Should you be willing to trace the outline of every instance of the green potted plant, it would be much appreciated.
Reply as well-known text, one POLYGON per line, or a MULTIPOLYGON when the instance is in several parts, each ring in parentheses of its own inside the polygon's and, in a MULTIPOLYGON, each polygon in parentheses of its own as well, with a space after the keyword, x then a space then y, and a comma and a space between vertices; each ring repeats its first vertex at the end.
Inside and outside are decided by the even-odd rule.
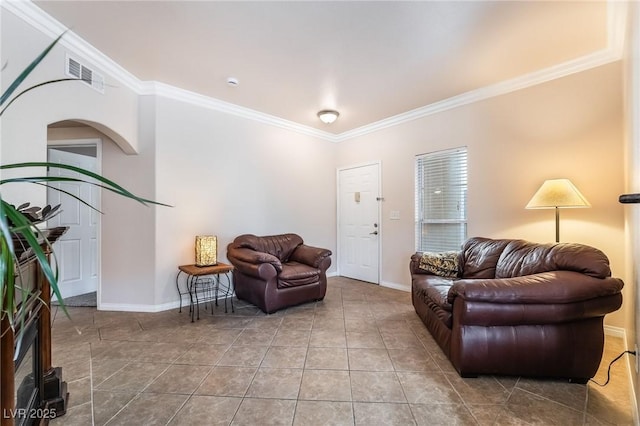
MULTIPOLYGON (((21 299, 25 301, 27 290, 20 287, 18 273, 15 268, 19 256, 26 250, 35 257, 46 278, 49 282, 52 291, 58 299, 64 312, 68 315, 59 290, 56 269, 50 265, 47 253, 51 251, 51 245, 46 233, 36 226, 49 219, 58 212, 58 207, 46 206, 42 209, 25 204, 17 207, 4 200, 0 191, 0 318, 9 320, 12 330, 16 330, 16 321, 24 320, 16 306, 16 292, 23 292, 21 299)), ((164 205, 135 195, 114 182, 93 172, 69 165, 45 162, 26 162, 0 165, 0 170, 38 168, 43 171, 43 175, 12 177, 0 180, 0 186, 12 183, 23 183, 40 185, 49 187, 49 183, 64 181, 87 182, 144 204, 150 203, 164 205), (47 176, 46 168, 60 168, 77 172, 81 178, 47 176)), ((0 118, 13 102, 33 89, 49 84, 78 79, 66 78, 47 81, 26 88, 16 92, 27 77, 47 55, 65 33, 57 38, 25 68, 3 93, 0 99, 0 118)), ((76 196, 58 188, 50 187, 72 197, 91 208, 95 208, 76 196)), ((18 335, 17 340, 22 336, 18 335)))

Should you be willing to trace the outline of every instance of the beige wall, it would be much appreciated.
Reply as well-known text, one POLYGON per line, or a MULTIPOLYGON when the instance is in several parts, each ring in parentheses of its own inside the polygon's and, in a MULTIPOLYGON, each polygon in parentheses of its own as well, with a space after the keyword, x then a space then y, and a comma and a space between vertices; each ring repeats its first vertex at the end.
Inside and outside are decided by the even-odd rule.
MULTIPOLYGON (((414 155, 466 145, 469 157, 468 236, 519 238, 543 242, 554 242, 554 213, 550 210, 525 210, 524 206, 546 178, 569 177, 593 205, 590 209, 563 210, 561 214, 561 240, 589 244, 601 249, 610 257, 614 275, 625 278, 623 207, 616 201, 624 187, 621 73, 620 62, 608 65, 519 91, 436 114, 353 140, 338 144, 338 166, 343 167, 368 161, 382 160, 382 189, 385 200, 382 207, 382 282, 409 287, 408 259, 414 251, 414 155), (401 211, 401 220, 388 220, 391 209, 401 211)), ((607 316, 607 324, 624 327, 623 314, 618 313, 607 316)))
MULTIPOLYGON (((155 302, 160 305, 176 300, 174 275, 178 264, 193 263, 194 237, 200 234, 213 234, 218 236, 218 256, 221 261, 226 261, 226 247, 236 236, 246 233, 265 235, 292 232, 300 234, 307 244, 329 248, 335 253, 335 145, 330 143, 272 126, 160 97, 157 106, 156 141, 157 147, 156 170, 156 199, 172 204, 173 208, 157 208, 156 240, 157 290, 155 302)), ((335 270, 335 263, 329 271, 335 270)))

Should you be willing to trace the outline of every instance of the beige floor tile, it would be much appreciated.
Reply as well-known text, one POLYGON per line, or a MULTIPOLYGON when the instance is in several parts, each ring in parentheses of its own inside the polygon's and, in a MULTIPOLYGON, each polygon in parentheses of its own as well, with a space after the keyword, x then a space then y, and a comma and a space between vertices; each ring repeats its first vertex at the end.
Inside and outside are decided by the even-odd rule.
POLYGON ((409 403, 424 404, 442 404, 459 403, 463 402, 443 374, 431 372, 396 372, 409 403))
POLYGON ((114 426, 147 425, 166 424, 182 406, 188 397, 187 395, 165 394, 142 393, 135 398, 107 423, 110 426, 114 426))
POLYGON ((246 345, 253 346, 269 346, 274 338, 277 329, 244 329, 237 338, 234 342, 234 346, 242 346, 246 345))
POLYGON ((511 391, 506 389, 492 376, 480 376, 476 378, 462 378, 456 373, 445 373, 445 376, 459 395, 463 399, 465 403, 472 404, 504 404, 511 394, 511 391))
POLYGON ((268 349, 266 346, 236 346, 234 345, 229 348, 218 362, 218 366, 233 366, 254 367, 258 367, 262 361, 268 349))
POLYGON ((335 347, 346 348, 346 342, 345 331, 342 329, 332 330, 328 330, 320 329, 322 330, 312 329, 309 346, 318 347, 335 347))
POLYGON ((153 363, 141 363, 135 362, 127 365, 109 378, 98 385, 97 389, 101 390, 122 391, 141 391, 145 388, 152 382, 170 366, 169 364, 153 363))
POLYGON ((396 371, 441 371, 430 355, 424 348, 418 347, 411 347, 413 348, 399 349, 388 349, 388 353, 391 359, 393 366, 396 371))
POLYGON ((404 393, 395 372, 379 372, 351 371, 350 374, 353 401, 368 402, 386 402, 407 403, 404 393))
POLYGON ((326 426, 330 425, 337 426, 352 426, 354 423, 354 418, 352 404, 348 402, 320 401, 298 401, 295 413, 294 422, 294 426, 326 426))
POLYGON ((343 348, 333 348, 309 347, 306 358, 305 368, 310 369, 321 369, 344 370, 348 370, 349 366, 347 353, 347 349, 343 348))
POLYGON ((177 345, 173 343, 151 342, 147 342, 144 348, 137 358, 139 361, 148 362, 173 362, 186 353, 188 347, 184 345, 177 345))
MULTIPOLYGON (((553 400, 576 410, 583 411, 585 408, 585 403, 587 392, 587 386, 582 384, 570 383, 566 380, 541 380, 521 378, 516 385, 519 389, 553 400)), ((453 378, 453 375, 448 376, 453 378)))
POLYGON ((192 394, 200 385, 211 369, 211 366, 191 365, 172 365, 152 382, 144 391, 155 393, 165 393, 192 394))
POLYGON ((581 425, 584 420, 584 412, 578 411, 542 397, 516 388, 505 406, 505 410, 501 412, 496 421, 497 424, 516 423, 522 423, 548 425, 548 424, 567 425, 581 425))
POLYGON ((283 329, 282 326, 278 331, 274 339, 271 344, 273 346, 301 346, 306 348, 308 346, 311 332, 310 330, 283 329))
POLYGON ((262 329, 277 330, 280 326, 282 322, 283 318, 279 317, 270 316, 268 317, 264 317, 254 318, 246 327, 246 329, 262 329))
POLYGON ((199 365, 215 365, 222 357, 230 345, 226 344, 208 344, 198 343, 193 345, 182 355, 174 362, 178 364, 199 365))
POLYGON ((385 348, 384 341, 383 343, 382 337, 378 331, 370 331, 366 332, 354 331, 346 331, 347 347, 350 348, 385 348))
POLYGON ((169 423, 172 426, 187 426, 198 425, 221 426, 230 424, 242 400, 241 398, 206 396, 200 396, 196 395, 191 397, 169 423))
POLYGON ((68 406, 69 408, 91 402, 91 377, 86 377, 73 381, 67 381, 68 391, 70 395, 68 401, 68 406))
POLYGON ((319 315, 315 314, 312 326, 312 330, 339 330, 344 332, 345 328, 344 319, 342 316, 333 317, 329 317, 324 315, 319 315))
POLYGON ((331 370, 304 370, 300 391, 299 399, 304 400, 348 401, 351 401, 351 388, 349 375, 349 371, 331 370))
POLYGON ((274 346, 269 348, 262 362, 261 367, 276 368, 304 368, 307 352, 307 347, 300 347, 274 346))
POLYGON ((501 413, 505 410, 505 405, 469 404, 467 402, 466 406, 480 426, 492 426, 497 424, 496 420, 501 413))
POLYGON ((90 401, 85 403, 68 409, 65 415, 55 418, 50 420, 49 424, 53 426, 81 426, 92 425, 92 405, 90 401))
POLYGON ((271 425, 275 426, 284 425, 291 425, 293 421, 296 401, 292 400, 264 399, 244 398, 231 424, 235 426, 240 426, 271 425))
POLYGON ((279 368, 275 369, 269 368, 260 368, 257 372, 246 394, 247 397, 262 398, 289 399, 297 399, 300 387, 303 371, 302 369, 287 369, 279 368))
POLYGON ((103 425, 117 413, 127 404, 137 396, 137 392, 119 392, 94 390, 93 395, 93 406, 95 425, 103 425))
POLYGON ((351 370, 378 371, 392 371, 394 370, 388 353, 386 349, 362 349, 354 348, 348 350, 349 365, 351 370))
MULTIPOLYGON (((349 317, 345 316, 345 328, 347 332, 369 332, 373 331, 378 332, 377 324, 373 320, 365 318, 357 317, 349 317)), ((347 315, 346 311, 344 315, 347 315)))
POLYGON ((209 374, 202 383, 195 393, 199 395, 224 396, 243 397, 250 385, 257 370, 256 368, 236 367, 223 367, 219 366, 213 368, 209 374))
POLYGON ((406 322, 402 321, 404 323, 404 327, 403 331, 393 330, 387 331, 385 330, 381 331, 382 338, 386 347, 389 349, 402 349, 418 347, 419 348, 424 347, 420 341, 411 331, 407 331, 406 322))
POLYGON ((372 426, 405 425, 414 425, 416 424, 408 404, 376 403, 370 403, 354 402, 353 406, 355 418, 355 425, 372 426))
POLYGON ((465 404, 411 404, 410 408, 413 414, 414 418, 418 425, 422 426, 449 425, 475 425, 477 421, 465 406, 465 404))
POLYGON ((206 332, 202 331, 202 336, 198 340, 199 342, 207 344, 222 345, 231 345, 243 330, 241 329, 219 329, 208 327, 207 328, 206 332))
POLYGON ((280 327, 280 329, 291 330, 311 330, 313 323, 313 313, 311 312, 310 314, 298 315, 288 315, 284 317, 280 327))

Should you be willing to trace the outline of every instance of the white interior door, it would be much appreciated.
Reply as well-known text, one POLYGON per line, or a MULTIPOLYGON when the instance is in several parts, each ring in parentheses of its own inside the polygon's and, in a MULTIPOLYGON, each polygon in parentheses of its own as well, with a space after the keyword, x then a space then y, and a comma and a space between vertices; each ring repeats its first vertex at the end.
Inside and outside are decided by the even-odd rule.
MULTIPOLYGON (((98 284, 98 213, 67 194, 48 188, 47 196, 49 205, 61 204, 61 213, 48 222, 48 227, 65 226, 69 227, 68 231, 54 244, 54 250, 57 258, 59 271, 59 286, 63 298, 69 297, 96 291, 98 284)), ((48 161, 75 166, 96 172, 98 160, 94 157, 68 152, 53 148, 48 148, 48 161)), ((55 182, 50 185, 78 197, 99 209, 100 207, 99 190, 96 186, 85 183, 73 182, 55 182)), ((81 177, 77 173, 67 170, 50 168, 49 176, 81 177)))
POLYGON ((340 275, 347 277, 379 284, 379 255, 380 231, 379 211, 380 189, 380 164, 371 164, 339 170, 338 175, 339 210, 338 217, 339 234, 338 263, 340 275))

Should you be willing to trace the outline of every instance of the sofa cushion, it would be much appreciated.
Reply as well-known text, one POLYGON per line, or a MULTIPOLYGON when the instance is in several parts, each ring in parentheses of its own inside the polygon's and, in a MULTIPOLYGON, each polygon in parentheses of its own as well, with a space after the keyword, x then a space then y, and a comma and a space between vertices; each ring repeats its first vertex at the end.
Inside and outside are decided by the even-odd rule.
POLYGON ((279 275, 278 284, 278 288, 291 287, 312 284, 318 282, 321 273, 320 269, 315 268, 296 262, 291 261, 282 265, 282 271, 279 275))
POLYGON ((496 268, 496 278, 510 278, 561 270, 577 272, 597 278, 605 278, 611 276, 608 258, 602 251, 592 247, 576 243, 544 244, 533 243, 521 240, 512 240, 505 248, 501 255, 496 268))
POLYGON ((422 253, 419 264, 419 268, 435 275, 446 277, 457 277, 459 274, 459 261, 458 263, 459 252, 455 251, 449 251, 440 253, 426 252, 422 253))
POLYGON ((469 278, 478 279, 485 278, 495 278, 496 266, 503 250, 512 240, 494 240, 486 238, 476 237, 469 239, 463 244, 460 257, 460 262, 462 270, 462 278, 469 278))

